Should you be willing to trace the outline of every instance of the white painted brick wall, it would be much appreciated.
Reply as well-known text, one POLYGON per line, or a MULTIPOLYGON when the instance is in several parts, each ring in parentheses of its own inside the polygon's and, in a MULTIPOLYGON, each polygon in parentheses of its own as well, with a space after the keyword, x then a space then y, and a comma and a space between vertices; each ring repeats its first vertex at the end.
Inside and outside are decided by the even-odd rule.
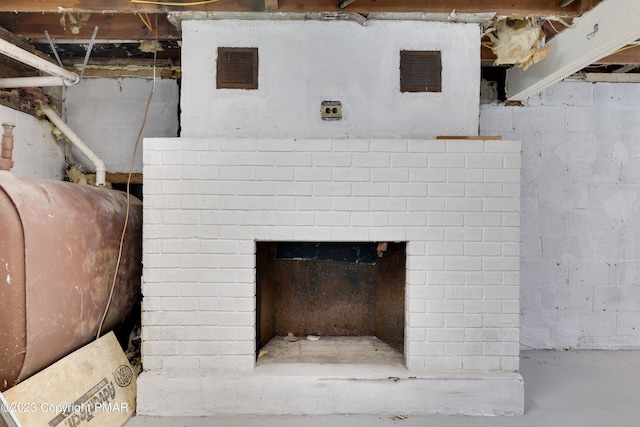
POLYGON ((144 139, 145 181, 143 348, 145 369, 158 370, 178 368, 253 369, 255 357, 255 240, 336 241, 407 241, 406 365, 411 369, 518 370, 519 193, 511 189, 519 180, 519 143, 504 141, 257 140, 183 139, 144 139), (175 158, 191 159, 185 164, 176 163, 175 158))
MULTIPOLYGON (((529 99, 524 107, 507 107, 495 104, 481 106, 481 135, 500 135, 522 141, 521 234, 521 341, 524 346, 535 348, 580 348, 613 349, 640 347, 640 223, 640 143, 639 139, 640 85, 566 81, 558 83, 529 99)), ((502 242, 508 229, 485 230, 485 235, 502 242)), ((513 203, 507 199, 498 203, 513 203)), ((491 206, 487 200, 485 210, 491 206)))

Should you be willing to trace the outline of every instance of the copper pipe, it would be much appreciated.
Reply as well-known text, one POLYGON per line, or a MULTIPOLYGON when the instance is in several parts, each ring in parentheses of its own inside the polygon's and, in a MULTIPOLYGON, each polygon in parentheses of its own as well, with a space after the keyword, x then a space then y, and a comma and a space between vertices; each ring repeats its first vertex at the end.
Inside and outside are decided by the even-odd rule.
POLYGON ((0 156, 0 170, 10 170, 14 165, 12 158, 12 154, 14 143, 13 129, 16 125, 12 123, 6 122, 1 124, 4 129, 4 132, 2 136, 2 148, 0 156))

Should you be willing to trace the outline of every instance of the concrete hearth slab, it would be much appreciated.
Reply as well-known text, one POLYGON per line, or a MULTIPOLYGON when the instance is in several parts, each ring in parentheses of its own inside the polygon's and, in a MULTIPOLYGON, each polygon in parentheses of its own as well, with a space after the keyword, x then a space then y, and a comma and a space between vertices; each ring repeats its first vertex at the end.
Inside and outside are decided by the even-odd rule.
POLYGON ((138 415, 197 416, 242 414, 269 415, 375 414, 405 414, 522 415, 524 408, 524 388, 521 375, 512 372, 458 371, 410 371, 398 365, 367 365, 292 363, 263 365, 250 372, 194 371, 144 372, 138 380, 138 415))

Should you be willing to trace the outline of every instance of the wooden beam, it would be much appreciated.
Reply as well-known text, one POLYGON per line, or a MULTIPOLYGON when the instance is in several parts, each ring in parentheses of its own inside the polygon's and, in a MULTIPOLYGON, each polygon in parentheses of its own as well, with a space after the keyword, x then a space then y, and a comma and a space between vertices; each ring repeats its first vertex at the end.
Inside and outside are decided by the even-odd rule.
POLYGON ((611 53, 640 38, 640 0, 606 0, 581 17, 579 21, 556 37, 549 43, 550 47, 549 57, 532 66, 526 71, 520 68, 511 68, 507 73, 507 99, 512 100, 522 100, 565 78, 611 53))
MULTIPOLYGON (((262 9, 262 4, 257 8, 251 5, 261 0, 254 1, 238 0, 220 0, 210 3, 193 6, 169 6, 134 2, 130 0, 33 0, 29 1, 21 0, 1 0, 0 5, 0 12, 27 13, 60 13, 66 11, 97 13, 133 13, 137 12, 158 13, 163 13, 175 11, 239 11, 258 10, 262 9)), ((190 0, 185 0, 184 3, 190 3, 190 0)))
MULTIPOLYGON (((449 13, 454 10, 458 13, 470 13, 495 12, 500 15, 517 16, 525 16, 529 15, 544 16, 552 15, 563 16, 573 16, 577 11, 577 5, 573 4, 563 9, 559 7, 559 2, 554 0, 527 0, 515 1, 495 0, 476 2, 471 2, 467 0, 443 0, 435 1, 413 0, 359 0, 347 6, 344 10, 358 13, 379 12, 418 12, 449 13)), ((280 0, 280 11, 305 11, 316 12, 330 10, 335 10, 337 2, 329 0, 280 0)))
MULTIPOLYGON (((154 77, 154 73, 152 68, 140 67, 133 68, 115 67, 110 68, 98 67, 87 67, 84 73, 84 77, 114 78, 131 77, 151 79, 154 77)), ((177 68, 158 68, 155 73, 155 78, 166 79, 182 79, 181 69, 177 68)), ((76 67, 77 72, 79 73, 82 67, 76 67)))
POLYGON ((1 78, 18 77, 34 77, 38 75, 35 71, 26 76, 25 72, 7 64, 4 64, 4 59, 0 59, 0 74, 1 78))
MULTIPOLYGON (((47 60, 55 64, 55 61, 50 57, 38 50, 25 39, 8 30, 3 27, 0 27, 0 39, 7 41, 20 48, 39 57, 47 60)), ((27 67, 30 69, 32 67, 27 67)))
MULTIPOLYGON (((458 13, 472 13, 492 11, 502 15, 523 16, 529 15, 542 16, 556 15, 561 16, 575 16, 578 9, 578 1, 564 8, 559 8, 559 0, 487 0, 480 2, 471 2, 467 0, 434 0, 430 1, 418 0, 359 0, 346 7, 348 11, 360 13, 377 12, 450 12, 455 9, 458 13)), ((0 5, 0 12, 40 12, 57 13, 62 9, 100 13, 130 13, 138 11, 153 12, 188 11, 265 11, 266 0, 220 0, 216 2, 189 7, 165 6, 135 3, 128 0, 1 0, 0 5)), ((313 12, 336 11, 337 0, 279 0, 278 12, 313 12)))
POLYGON ((481 52, 480 54, 481 58, 481 62, 486 63, 491 62, 491 63, 495 62, 496 58, 496 56, 493 52, 491 48, 483 44, 482 46, 481 44, 481 52))
POLYGON ((570 79, 581 80, 594 83, 598 82, 617 83, 640 83, 640 73, 579 73, 579 74, 572 75, 570 79))
POLYGON ((595 64, 602 65, 627 64, 640 64, 640 46, 634 46, 636 47, 624 48, 617 52, 595 61, 595 64))
POLYGON ((612 72, 616 73, 627 73, 637 68, 638 68, 639 65, 637 64, 627 64, 629 65, 625 65, 620 68, 612 72))
POLYGON ((264 0, 264 7, 265 11, 269 12, 273 12, 278 11, 278 0, 264 0))
MULTIPOLYGON (((119 184, 126 184, 128 180, 128 173, 116 173, 106 172, 106 181, 110 183, 119 184)), ((133 173, 131 179, 131 184, 143 184, 143 177, 142 173, 133 173)))
POLYGON ((136 14, 108 14, 94 13, 89 16, 85 24, 80 27, 78 34, 72 34, 67 18, 65 27, 61 23, 62 14, 54 13, 20 13, 16 14, 0 13, 0 25, 15 34, 27 39, 41 39, 45 37, 44 30, 48 31, 53 39, 91 39, 94 28, 98 24, 97 39, 118 39, 137 40, 154 39, 156 35, 156 18, 157 20, 157 37, 162 40, 173 40, 181 38, 180 31, 171 24, 163 14, 148 15, 152 25, 153 30, 149 30, 140 17, 136 14))
MULTIPOLYGON (((0 77, 31 77, 40 75, 39 71, 32 67, 6 56, 0 54, 0 77)), ((0 39, 8 42, 24 50, 48 61, 54 63, 53 59, 38 50, 24 39, 3 28, 0 28, 0 39)))
MULTIPOLYGON (((84 76, 89 77, 115 78, 124 76, 133 77, 150 78, 154 77, 154 63, 153 59, 141 58, 109 58, 91 57, 84 71, 84 76)), ((155 61, 155 76, 161 78, 168 78, 179 79, 182 77, 180 63, 179 59, 175 62, 170 59, 159 59, 155 61)), ((68 69, 80 74, 83 67, 84 58, 67 58, 62 61, 64 66, 68 69)))
POLYGON ((604 0, 580 0, 580 2, 578 6, 578 12, 577 10, 578 15, 581 15, 586 12, 590 10, 598 4, 604 0))
MULTIPOLYGON (((151 58, 142 58, 94 57, 90 57, 88 64, 89 66, 100 67, 144 67, 153 68, 154 64, 154 60, 151 58)), ((179 58, 175 60, 162 58, 157 58, 155 61, 155 67, 165 67, 163 68, 180 67, 181 62, 179 58)), ((66 58, 62 59, 63 66, 68 67, 82 66, 85 57, 77 57, 75 58, 66 58)))

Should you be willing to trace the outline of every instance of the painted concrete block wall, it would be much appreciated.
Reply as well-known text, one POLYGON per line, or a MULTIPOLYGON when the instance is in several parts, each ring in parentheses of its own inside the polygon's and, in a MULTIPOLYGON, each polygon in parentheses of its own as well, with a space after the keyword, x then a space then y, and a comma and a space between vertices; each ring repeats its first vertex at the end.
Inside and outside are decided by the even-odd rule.
MULTIPOLYGON (((101 78, 83 79, 79 84, 66 89, 64 102, 66 122, 71 128, 105 163, 108 172, 128 172, 136 139, 143 121, 146 104, 154 82, 148 79, 134 78, 111 79, 101 78)), ((178 135, 179 127, 179 93, 178 82, 173 79, 158 79, 155 83, 154 93, 142 137, 174 137, 178 135)), ((88 170, 93 171, 93 166, 78 150, 72 149, 74 158, 86 166, 88 170)), ((134 166, 134 172, 142 172, 142 142, 140 142, 134 166)))
POLYGON ((15 124, 14 132, 14 143, 13 158, 15 165, 12 171, 18 174, 33 176, 57 180, 61 180, 64 176, 65 161, 64 156, 64 147, 54 139, 51 133, 49 122, 4 106, 0 106, 0 122, 10 122, 15 124))
POLYGON ((519 247, 520 143, 511 141, 407 140, 306 140, 206 139, 184 138, 176 139, 145 139, 144 164, 144 216, 143 353, 145 370, 200 369, 253 370, 255 358, 255 241, 407 241, 406 337, 405 354, 409 370, 458 370, 517 371, 519 358, 519 247))
POLYGON ((527 100, 525 107, 508 107, 493 104, 481 106, 481 135, 497 134, 522 141, 521 256, 521 341, 524 346, 535 348, 593 348, 612 349, 640 347, 640 122, 640 84, 588 83, 566 80, 527 100))
POLYGON ((405 138, 428 139, 440 135, 478 135, 480 64, 477 53, 480 47, 480 30, 477 24, 406 21, 371 21, 364 26, 344 21, 224 21, 183 21, 181 116, 182 135, 186 137, 313 138, 405 138), (412 50, 438 50, 442 52, 442 93, 400 93, 399 64, 400 50, 412 50), (258 90, 216 89, 216 60, 218 46, 233 47, 257 47, 259 51, 259 86, 258 90), (343 119, 339 121, 321 121, 320 107, 323 100, 343 102, 343 119))

